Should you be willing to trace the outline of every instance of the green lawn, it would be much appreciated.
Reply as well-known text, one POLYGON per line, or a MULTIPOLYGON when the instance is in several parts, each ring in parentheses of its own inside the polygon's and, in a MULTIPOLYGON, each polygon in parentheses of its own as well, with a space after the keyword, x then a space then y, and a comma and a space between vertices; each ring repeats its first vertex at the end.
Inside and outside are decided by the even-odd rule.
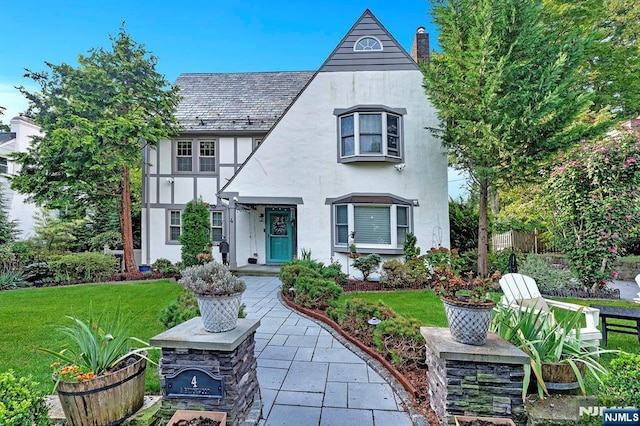
MULTIPOLYGON (((31 375, 40 385, 42 390, 50 393, 53 387, 50 364, 54 361, 53 357, 32 349, 37 346, 56 349, 60 346, 61 336, 57 331, 57 325, 67 325, 66 315, 87 318, 90 306, 95 314, 115 310, 119 304, 125 319, 130 321, 129 329, 132 335, 147 340, 163 331, 163 326, 158 320, 159 312, 182 291, 182 287, 170 280, 129 283, 107 284, 90 284, 5 291, 0 292, 0 371, 13 370, 19 375, 31 375)), ((160 388, 157 369, 150 367, 147 371, 147 392, 158 393, 160 388)), ((156 352, 154 359, 159 358, 156 352)))
MULTIPOLYGON (((382 301, 391 307, 399 315, 416 318, 426 326, 443 327, 448 327, 443 305, 438 296, 432 290, 408 290, 402 291, 359 293, 350 293, 342 295, 341 299, 357 297, 373 302, 382 301)), ((608 346, 602 349, 611 349, 634 353, 640 353, 640 346, 637 336, 618 333, 608 333, 608 346)), ((584 305, 598 304, 640 308, 638 304, 627 301, 619 301, 584 299, 563 299, 558 300, 584 305)), ((603 365, 608 366, 615 354, 602 354, 603 365)), ((597 382, 589 380, 587 386, 589 393, 596 392, 597 382)), ((634 321, 618 321, 622 324, 636 325, 634 321)), ((558 316, 563 315, 558 312, 558 316)))

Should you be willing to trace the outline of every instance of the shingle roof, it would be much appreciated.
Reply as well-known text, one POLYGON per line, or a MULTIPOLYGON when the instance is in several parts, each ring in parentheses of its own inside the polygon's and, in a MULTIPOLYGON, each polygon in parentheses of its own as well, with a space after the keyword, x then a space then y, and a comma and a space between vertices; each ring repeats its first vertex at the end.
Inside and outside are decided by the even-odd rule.
POLYGON ((316 72, 308 71, 297 72, 258 72, 236 73, 180 74, 175 83, 180 89, 180 93, 183 98, 178 107, 176 115, 181 125, 188 131, 250 131, 265 132, 270 129, 309 81, 316 72))
POLYGON ((14 132, 1 132, 0 135, 0 143, 3 143, 16 138, 16 133, 14 132))

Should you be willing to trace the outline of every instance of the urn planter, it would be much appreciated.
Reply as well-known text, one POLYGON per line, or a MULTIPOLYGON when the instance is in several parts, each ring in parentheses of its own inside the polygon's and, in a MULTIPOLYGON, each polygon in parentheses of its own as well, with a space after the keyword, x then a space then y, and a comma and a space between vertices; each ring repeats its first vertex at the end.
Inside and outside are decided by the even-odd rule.
POLYGON ((473 304, 466 302, 447 299, 442 299, 444 306, 452 338, 455 342, 471 345, 481 346, 485 343, 491 319, 492 311, 495 304, 486 303, 484 304, 473 304))
POLYGON ((237 324, 239 310, 243 292, 227 295, 210 295, 212 296, 196 295, 204 327, 206 331, 216 333, 229 331, 235 328, 237 324))

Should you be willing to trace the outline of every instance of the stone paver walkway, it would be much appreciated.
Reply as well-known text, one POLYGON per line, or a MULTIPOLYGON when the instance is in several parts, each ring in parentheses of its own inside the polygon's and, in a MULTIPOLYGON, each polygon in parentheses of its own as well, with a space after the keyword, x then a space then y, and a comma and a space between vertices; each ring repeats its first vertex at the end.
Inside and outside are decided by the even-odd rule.
POLYGON ((379 426, 386 425, 403 426, 412 425, 411 417, 403 409, 401 397, 387 381, 364 361, 341 343, 317 323, 291 310, 277 299, 281 284, 277 278, 245 276, 247 290, 242 297, 246 308, 247 318, 260 319, 261 323, 255 336, 258 367, 257 371, 263 405, 263 415, 262 426, 310 425, 363 426, 372 425, 379 426))

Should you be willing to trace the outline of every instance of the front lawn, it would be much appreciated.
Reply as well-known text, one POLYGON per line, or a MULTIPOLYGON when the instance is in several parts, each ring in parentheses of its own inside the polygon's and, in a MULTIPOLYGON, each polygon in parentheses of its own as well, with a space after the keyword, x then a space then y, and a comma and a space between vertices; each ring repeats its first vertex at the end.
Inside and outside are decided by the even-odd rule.
MULTIPOLYGON (((50 364, 54 362, 54 358, 32 348, 37 346, 59 349, 61 342, 61 336, 56 329, 59 325, 68 325, 69 321, 65 315, 86 319, 91 308, 96 315, 106 311, 114 311, 119 304, 125 318, 130 321, 129 329, 132 335, 147 341, 165 329, 158 320, 159 312, 182 291, 182 287, 171 280, 160 280, 131 283, 105 284, 90 284, 5 291, 0 292, 0 371, 14 370, 17 375, 32 375, 44 391, 51 393, 53 388, 50 364)), ((146 389, 148 393, 159 393, 160 388, 157 369, 151 366, 147 370, 146 389)), ((159 353, 152 355, 157 360, 159 353)))
MULTIPOLYGON (((385 292, 352 293, 342 294, 341 299, 357 297, 372 302, 381 301, 390 306, 397 314, 407 317, 412 317, 417 319, 426 326, 437 327, 448 327, 443 305, 439 297, 432 290, 404 290, 385 292)), ((605 349, 611 349, 620 350, 631 353, 640 353, 640 346, 637 336, 618 333, 608 333, 608 345, 605 349)), ((585 299, 563 299, 558 300, 588 306, 592 304, 597 304, 628 307, 640 309, 640 305, 629 301, 585 299)), ((615 355, 607 353, 602 355, 602 363, 606 368, 615 355)), ((592 380, 588 380, 587 388, 590 394, 597 391, 597 383, 592 380)), ((623 324, 635 325, 635 322, 619 320, 623 324)), ((561 312, 555 315, 562 316, 561 312)))

